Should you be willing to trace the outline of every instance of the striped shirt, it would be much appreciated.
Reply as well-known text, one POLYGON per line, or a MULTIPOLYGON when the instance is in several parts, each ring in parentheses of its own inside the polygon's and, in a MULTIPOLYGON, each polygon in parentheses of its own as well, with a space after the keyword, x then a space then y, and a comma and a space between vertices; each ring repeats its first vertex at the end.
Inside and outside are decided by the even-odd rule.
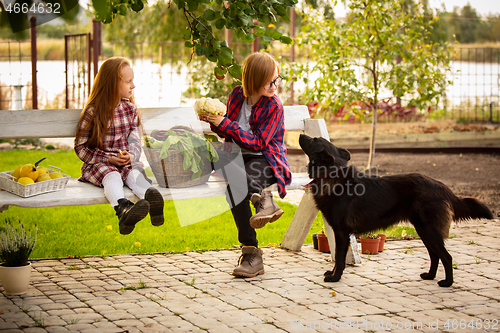
POLYGON ((224 138, 226 142, 233 142, 243 149, 262 153, 272 168, 277 179, 278 191, 281 198, 286 197, 286 191, 285 186, 291 183, 291 174, 290 169, 286 155, 286 148, 284 144, 284 109, 282 103, 276 95, 269 97, 263 96, 253 107, 249 122, 252 133, 245 131, 238 125, 238 115, 245 100, 242 86, 236 86, 230 94, 227 104, 227 111, 226 116, 219 125, 218 127, 211 125, 212 130, 220 136, 224 138))
POLYGON ((101 187, 103 178, 112 171, 116 171, 120 173, 123 181, 127 178, 128 173, 135 167, 144 167, 140 161, 141 151, 141 138, 138 123, 138 111, 136 106, 127 100, 122 100, 114 111, 114 115, 103 140, 103 148, 88 148, 88 142, 92 132, 83 130, 88 124, 94 111, 94 107, 89 107, 85 112, 83 120, 77 131, 81 134, 75 138, 75 142, 74 149, 77 155, 83 162, 81 169, 81 176, 78 180, 92 183, 101 187), (135 157, 132 163, 119 167, 107 162, 109 157, 118 155, 120 150, 126 150, 135 157))

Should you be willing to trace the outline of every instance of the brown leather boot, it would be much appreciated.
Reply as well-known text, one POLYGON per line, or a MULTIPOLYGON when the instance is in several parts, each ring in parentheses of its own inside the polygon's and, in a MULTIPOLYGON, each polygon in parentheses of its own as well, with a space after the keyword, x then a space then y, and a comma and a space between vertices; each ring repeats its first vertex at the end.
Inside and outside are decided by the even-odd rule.
POLYGON ((258 200, 258 194, 252 194, 251 201, 254 205, 256 209, 256 214, 250 218, 250 226, 255 229, 264 227, 267 223, 276 221, 284 212, 280 208, 275 202, 272 195, 271 191, 263 191, 260 197, 260 200, 258 200))
POLYGON ((254 277, 260 274, 264 274, 264 269, 263 262, 262 253, 261 249, 253 246, 243 246, 241 255, 238 262, 238 266, 233 270, 233 275, 239 277, 254 277))

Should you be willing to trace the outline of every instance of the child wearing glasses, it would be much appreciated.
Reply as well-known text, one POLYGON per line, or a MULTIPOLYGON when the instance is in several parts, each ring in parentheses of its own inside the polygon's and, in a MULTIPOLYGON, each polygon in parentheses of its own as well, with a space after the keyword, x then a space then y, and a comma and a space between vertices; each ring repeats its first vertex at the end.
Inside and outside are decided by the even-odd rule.
POLYGON ((242 247, 242 254, 237 265, 232 274, 241 277, 253 277, 264 272, 262 253, 258 246, 258 242, 255 229, 264 227, 267 223, 276 221, 283 213, 280 207, 276 204, 270 191, 263 189, 277 182, 279 195, 282 199, 286 194, 285 186, 291 183, 291 174, 284 143, 284 111, 282 103, 275 93, 282 81, 277 63, 268 53, 259 52, 249 55, 244 61, 242 67, 242 85, 234 88, 228 99, 226 117, 209 114, 202 115, 200 119, 210 123, 212 130, 227 142, 231 142, 239 146, 243 154, 248 188, 248 195, 246 199, 230 207, 238 230, 238 237, 242 247), (250 201, 255 206, 256 214, 252 216, 250 201))

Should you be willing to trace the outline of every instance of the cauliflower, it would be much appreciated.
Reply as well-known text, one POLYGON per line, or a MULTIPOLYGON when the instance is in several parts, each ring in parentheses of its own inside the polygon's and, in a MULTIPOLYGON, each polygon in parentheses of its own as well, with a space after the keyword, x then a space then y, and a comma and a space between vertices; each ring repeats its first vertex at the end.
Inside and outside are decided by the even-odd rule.
POLYGON ((194 105, 194 109, 198 116, 199 116, 206 113, 214 114, 223 116, 226 112, 226 105, 225 105, 217 99, 207 98, 202 97, 196 101, 194 105))

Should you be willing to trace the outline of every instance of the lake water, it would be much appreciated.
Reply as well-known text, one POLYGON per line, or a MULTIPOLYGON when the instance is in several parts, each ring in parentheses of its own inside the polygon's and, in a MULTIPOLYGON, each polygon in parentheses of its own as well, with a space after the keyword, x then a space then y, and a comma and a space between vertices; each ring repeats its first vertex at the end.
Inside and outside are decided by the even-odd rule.
MULTIPOLYGON (((188 76, 188 71, 186 67, 181 68, 180 71, 174 70, 168 65, 159 66, 158 64, 147 61, 136 61, 133 63, 135 88, 134 91, 136 102, 140 107, 174 107, 182 105, 184 103, 194 103, 190 100, 182 99, 182 93, 189 88, 189 84, 186 79, 188 76)), ((65 65, 64 61, 39 61, 37 64, 38 93, 41 99, 40 108, 49 101, 53 100, 57 95, 65 92, 65 65)), ((31 81, 31 62, 0 62, 0 81, 2 85, 13 86, 18 85, 22 85, 22 97, 25 98, 27 90, 27 86, 31 81)))
MULTIPOLYGON (((178 71, 167 64, 161 66, 148 60, 138 60, 133 62, 136 103, 141 107, 175 107, 183 105, 193 105, 193 100, 182 98, 182 93, 189 88, 188 73, 187 67, 183 67, 178 71)), ((500 64, 453 62, 452 67, 452 74, 448 76, 455 83, 447 89, 447 95, 452 105, 457 105, 465 100, 472 99, 473 101, 477 98, 485 103, 499 102, 500 78, 500 64)), ((39 61, 37 65, 38 69, 38 83, 41 109, 49 101, 53 100, 57 95, 65 92, 65 68, 64 61, 39 61)), ((2 85, 13 86, 18 85, 22 86, 21 95, 24 99, 26 95, 28 82, 31 82, 31 62, 25 61, 23 62, 0 62, 0 81, 2 85)))

